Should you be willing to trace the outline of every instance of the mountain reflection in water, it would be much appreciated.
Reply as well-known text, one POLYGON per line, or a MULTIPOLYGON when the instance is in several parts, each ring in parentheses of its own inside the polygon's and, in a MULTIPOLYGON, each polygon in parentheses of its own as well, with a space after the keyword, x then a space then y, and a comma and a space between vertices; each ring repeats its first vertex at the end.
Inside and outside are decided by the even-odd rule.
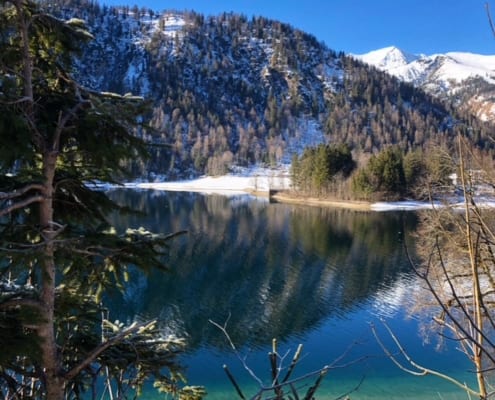
POLYGON ((235 197, 209 196, 193 193, 117 190, 112 193, 113 198, 145 213, 118 220, 120 229, 143 227, 154 232, 169 233, 185 229, 188 233, 172 241, 165 261, 171 270, 167 273, 153 270, 148 277, 137 273, 132 276, 127 292, 122 296, 116 293, 109 301, 114 318, 131 319, 138 315, 144 318, 159 318, 164 330, 187 338, 191 351, 204 346, 213 346, 220 349, 226 346, 225 338, 209 323, 209 319, 222 323, 229 319, 229 333, 236 345, 254 347, 266 345, 275 337, 281 340, 293 337, 300 337, 316 328, 328 317, 342 317, 366 302, 379 300, 376 293, 385 293, 396 281, 407 279, 410 273, 403 246, 409 232, 413 231, 416 223, 415 214, 406 212, 380 213, 275 204, 245 196, 235 197))
MULTIPOLYGON (((188 233, 171 240, 169 253, 164 260, 170 271, 151 271, 148 276, 134 271, 125 293, 114 293, 106 299, 113 319, 125 320, 158 318, 163 332, 186 337, 189 351, 184 357, 189 383, 206 386, 209 400, 232 400, 234 389, 223 372, 222 365, 227 363, 246 393, 254 394, 259 388, 233 353, 223 333, 209 322, 227 323, 227 330, 238 350, 258 376, 269 379, 267 357, 273 337, 279 339, 280 351, 294 351, 299 343, 304 344, 304 357, 297 369, 300 375, 331 364, 345 353, 341 363, 349 366, 331 370, 317 394, 318 398, 333 399, 353 389, 365 377, 358 391, 349 396, 354 400, 375 399, 466 399, 466 393, 451 384, 433 377, 417 378, 398 369, 385 355, 371 334, 369 323, 384 318, 416 361, 465 381, 473 380, 469 362, 456 350, 436 352, 435 343, 427 344, 420 338, 418 320, 406 318, 408 302, 413 302, 418 284, 406 258, 405 244, 411 252, 414 247, 412 235, 418 223, 415 212, 393 212, 381 213, 276 204, 247 196, 231 197, 172 192, 117 190, 110 194, 120 202, 144 213, 117 219, 120 229, 144 227, 149 230, 166 234, 186 229, 188 233)), ((390 348, 392 344, 378 321, 379 333, 390 348)), ((158 399, 151 387, 142 398, 146 400, 158 399)))

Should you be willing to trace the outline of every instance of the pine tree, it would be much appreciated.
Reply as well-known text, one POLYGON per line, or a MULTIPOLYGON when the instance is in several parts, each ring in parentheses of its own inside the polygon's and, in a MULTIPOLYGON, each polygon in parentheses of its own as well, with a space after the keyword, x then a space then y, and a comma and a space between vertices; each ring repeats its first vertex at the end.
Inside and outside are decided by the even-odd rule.
POLYGON ((346 145, 327 145, 321 144, 315 148, 311 147, 306 149, 300 158, 296 155, 293 156, 291 168, 294 187, 301 190, 314 193, 321 195, 329 191, 337 177, 347 178, 355 167, 355 161, 353 160, 350 148, 346 145))
POLYGON ((402 151, 397 147, 392 146, 385 149, 376 155, 373 155, 366 166, 359 170, 353 177, 352 185, 354 193, 359 197, 368 199, 373 196, 383 199, 393 199, 402 197, 407 192, 406 179, 404 171, 402 151))
POLYGON ((62 21, 43 12, 36 3, 28 0, 3 0, 0 4, 0 139, 2 143, 0 154, 0 246, 2 254, 0 269, 0 342, 8 350, 0 355, 0 392, 4 398, 46 398, 52 400, 79 397, 83 391, 93 387, 102 373, 120 389, 125 377, 130 385, 139 388, 147 377, 153 376, 161 390, 175 391, 176 355, 183 347, 182 340, 162 338, 154 322, 124 326, 102 317, 101 294, 107 287, 124 284, 130 265, 146 268, 161 267, 159 257, 168 244, 167 238, 132 229, 120 235, 110 226, 105 216, 118 208, 102 191, 94 191, 87 185, 96 182, 115 182, 124 175, 130 159, 146 156, 146 145, 133 134, 146 109, 142 99, 88 90, 77 83, 71 76, 72 58, 80 42, 92 39, 81 20, 62 21))

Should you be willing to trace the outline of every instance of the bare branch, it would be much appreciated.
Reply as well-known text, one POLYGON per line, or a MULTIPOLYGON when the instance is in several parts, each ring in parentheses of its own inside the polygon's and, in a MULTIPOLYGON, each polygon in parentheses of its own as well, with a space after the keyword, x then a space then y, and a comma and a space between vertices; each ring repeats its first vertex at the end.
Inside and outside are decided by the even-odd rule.
MULTIPOLYGON (((258 383, 260 388, 256 394, 249 399, 254 400, 258 400, 262 399, 263 393, 275 391, 275 397, 269 397, 275 399, 281 399, 284 395, 283 388, 290 388, 291 392, 294 397, 289 396, 289 398, 299 399, 297 392, 296 384, 301 383, 311 378, 317 377, 312 386, 310 386, 303 398, 306 400, 313 399, 315 393, 321 384, 322 380, 331 369, 341 368, 345 366, 335 365, 337 361, 330 365, 326 365, 320 369, 305 374, 296 378, 289 379, 295 366, 300 359, 302 349, 302 345, 299 345, 286 374, 281 383, 279 380, 283 362, 288 355, 288 352, 282 356, 278 352, 275 338, 272 343, 272 352, 269 353, 271 369, 272 381, 270 386, 265 386, 249 367, 244 358, 241 357, 228 333, 226 328, 228 320, 223 326, 211 320, 208 321, 223 332, 235 354, 242 364, 244 368, 258 383)), ((233 385, 238 395, 242 399, 246 399, 233 375, 229 371, 228 367, 225 364, 223 367, 229 379, 233 385)), ((357 390, 361 385, 364 380, 363 376, 357 386, 350 391, 338 397, 340 399, 357 390)), ((345 365, 347 366, 356 363, 366 358, 366 356, 345 365)), ((341 360, 349 350, 348 348, 337 360, 341 360)), ((308 386, 308 383, 301 386, 308 386)))
POLYGON ((0 102, 1 103, 7 105, 13 105, 25 102, 30 102, 31 100, 31 99, 27 97, 23 97, 16 100, 7 102, 3 101, 0 102))
MULTIPOLYGON (((469 338, 470 343, 471 342, 483 351, 490 360, 495 363, 495 356, 472 334, 468 330, 459 319, 455 317, 450 309, 440 296, 437 290, 433 285, 429 276, 429 269, 432 264, 431 255, 426 267, 426 272, 422 273, 416 266, 407 248, 406 249, 406 256, 411 266, 418 277, 426 283, 428 290, 432 295, 441 309, 452 322, 455 327, 463 334, 459 336, 461 337, 469 338)), ((447 283, 449 285, 453 299, 458 305, 463 314, 470 321, 470 325, 493 349, 493 344, 486 334, 477 327, 470 315, 470 314, 459 297, 450 277, 444 262, 438 238, 436 238, 435 245, 436 253, 439 258, 439 263, 447 283)))
POLYGON ((242 400, 246 400, 246 398, 243 393, 240 387, 232 374, 228 368, 228 366, 227 365, 223 365, 223 368, 234 387, 239 396, 242 400))
POLYGON ((302 350, 302 344, 299 344, 299 345, 294 355, 291 363, 285 376, 282 381, 284 384, 289 379, 295 367, 299 360, 302 350))
POLYGON ((415 370, 407 367, 400 362, 395 355, 393 355, 380 339, 375 327, 372 323, 371 327, 372 331, 378 343, 385 353, 399 369, 416 376, 423 376, 432 375, 441 378, 450 382, 467 392, 467 393, 481 398, 479 392, 471 388, 464 383, 460 382, 452 377, 435 370, 427 368, 415 362, 405 350, 398 339, 387 324, 383 320, 382 323, 388 332, 398 349, 400 354, 404 357, 411 367, 415 368, 415 370))
POLYGON ((242 364, 244 368, 259 385, 262 389, 264 386, 262 380, 256 376, 256 375, 247 364, 244 358, 242 358, 237 349, 226 329, 226 324, 227 326, 228 321, 222 326, 212 320, 209 320, 210 323, 219 329, 220 329, 227 339, 231 347, 235 354, 242 364))
POLYGON ((81 99, 81 101, 79 102, 62 116, 62 112, 60 112, 59 117, 56 128, 54 138, 52 144, 51 150, 56 151, 59 149, 59 144, 62 133, 65 129, 67 124, 71 119, 76 117, 76 113, 85 106, 91 103, 87 100, 81 99))

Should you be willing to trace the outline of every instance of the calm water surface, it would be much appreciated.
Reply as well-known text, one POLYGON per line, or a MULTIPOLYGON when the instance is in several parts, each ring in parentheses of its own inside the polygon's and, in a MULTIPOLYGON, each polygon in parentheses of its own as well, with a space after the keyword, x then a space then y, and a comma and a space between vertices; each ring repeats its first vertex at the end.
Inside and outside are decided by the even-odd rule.
MULTIPOLYGON (((413 377, 401 371, 385 356, 371 333, 370 323, 376 324, 383 339, 391 346, 380 320, 385 319, 411 355, 426 366, 452 374, 464 381, 472 381, 473 377, 463 356, 454 349, 435 351, 435 342, 428 344, 419 333, 419 318, 409 316, 408 309, 414 298, 415 278, 405 257, 404 245, 413 246, 412 234, 416 226, 416 215, 411 212, 394 212, 382 213, 274 204, 244 196, 230 198, 222 196, 167 192, 118 190, 112 193, 114 198, 146 213, 118 221, 121 228, 142 226, 156 232, 168 233, 186 229, 187 233, 173 241, 166 262, 170 269, 168 273, 154 271, 148 276, 135 274, 124 296, 116 294, 110 299, 115 319, 159 318, 163 331, 188 338, 189 350, 183 359, 190 384, 206 386, 210 399, 236 399, 235 391, 221 368, 227 363, 248 398, 257 392, 257 383, 242 367, 223 334, 209 320, 225 325, 241 356, 257 376, 265 382, 269 381, 268 354, 273 337, 279 340, 279 354, 287 355, 284 365, 288 365, 298 343, 304 344, 303 357, 294 376, 316 370, 325 365, 332 365, 317 398, 333 399, 359 386, 358 390, 350 393, 350 399, 465 399, 466 395, 451 385, 434 378, 413 377)), ((304 393, 311 381, 303 381, 300 393, 304 393)), ((143 398, 156 399, 155 394, 150 390, 143 398)))

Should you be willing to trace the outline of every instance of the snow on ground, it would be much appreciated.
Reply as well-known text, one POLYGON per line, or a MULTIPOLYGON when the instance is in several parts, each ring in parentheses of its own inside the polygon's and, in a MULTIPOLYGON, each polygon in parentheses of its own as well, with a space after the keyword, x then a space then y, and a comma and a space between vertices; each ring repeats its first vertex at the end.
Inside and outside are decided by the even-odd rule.
POLYGON ((240 170, 233 174, 216 177, 206 176, 191 180, 167 182, 157 182, 131 183, 124 185, 127 187, 171 191, 182 191, 223 194, 224 195, 233 195, 257 192, 264 192, 268 193, 269 190, 281 190, 290 188, 290 178, 287 170, 274 170, 257 168, 250 170, 240 170))
MULTIPOLYGON (((289 176, 285 173, 277 173, 268 171, 268 174, 261 173, 254 175, 228 175, 216 177, 206 176, 191 180, 164 182, 127 183, 125 186, 129 188, 136 188, 169 191, 175 191, 196 192, 208 194, 218 194, 228 196, 233 196, 241 194, 266 193, 270 190, 277 190, 290 189, 291 185, 289 176)), ((371 204, 371 210, 376 211, 411 210, 430 209, 434 206, 430 203, 411 201, 400 201, 396 202, 379 202, 371 204)))
POLYGON ((378 202, 371 204, 371 209, 374 211, 383 211, 404 210, 410 210, 431 209, 442 204, 438 203, 434 203, 414 201, 397 201, 395 202, 378 202))
POLYGON ((163 16, 164 29, 163 30, 164 34, 173 38, 183 29, 186 24, 186 22, 182 16, 176 14, 168 13, 163 16))
POLYGON ((226 195, 243 193, 260 192, 268 192, 269 189, 289 189, 289 183, 286 177, 250 176, 243 176, 225 175, 227 176, 215 177, 208 176, 192 180, 168 182, 152 182, 131 184, 125 186, 149 189, 171 191, 185 191, 222 194, 226 195))
MULTIPOLYGON (((216 177, 206 176, 191 180, 175 181, 133 182, 125 184, 126 188, 144 189, 170 191, 197 192, 207 194, 215 194, 231 196, 266 193, 268 195, 269 190, 286 190, 291 188, 291 182, 288 167, 275 170, 262 168, 242 169, 240 168, 231 174, 216 177)), ((376 202, 369 205, 372 211, 382 212, 398 210, 414 210, 431 209, 435 207, 442 207, 444 203, 438 202, 424 202, 408 200, 407 201, 385 202, 376 202)), ((495 198, 489 197, 477 196, 477 206, 484 208, 495 208, 495 198)), ((453 198, 449 203, 460 208, 465 207, 462 198, 453 198)))

